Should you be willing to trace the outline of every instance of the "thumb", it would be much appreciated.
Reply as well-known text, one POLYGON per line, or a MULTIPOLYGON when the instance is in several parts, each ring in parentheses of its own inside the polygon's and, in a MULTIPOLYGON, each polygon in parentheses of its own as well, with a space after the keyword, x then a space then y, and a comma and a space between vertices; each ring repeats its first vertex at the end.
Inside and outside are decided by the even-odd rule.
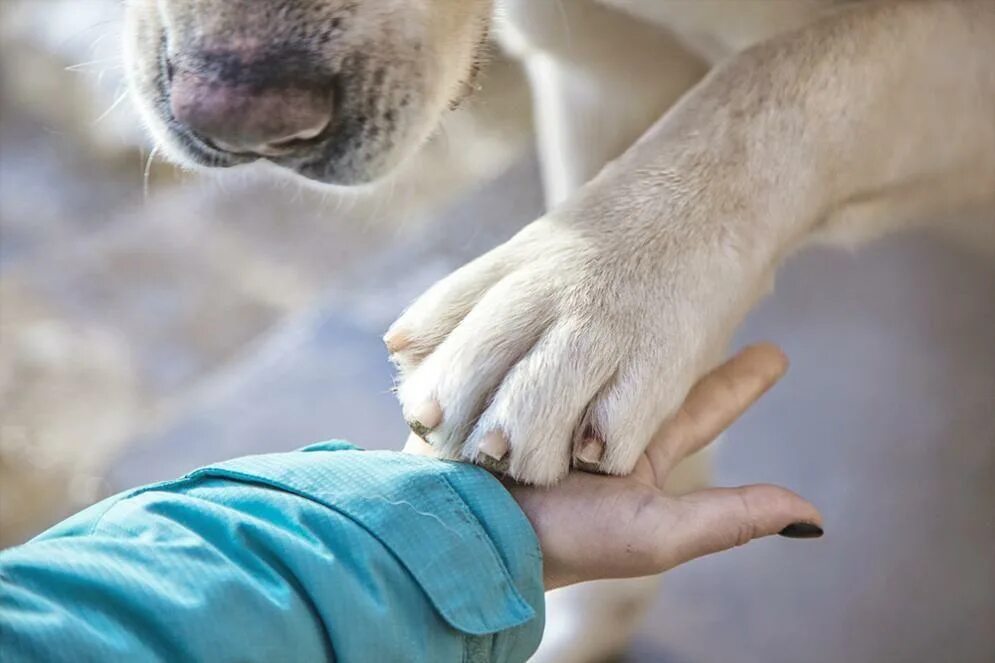
POLYGON ((792 491, 774 485, 752 485, 738 488, 716 488, 694 492, 676 499, 674 519, 663 543, 670 550, 672 557, 666 561, 669 568, 701 556, 743 545, 755 539, 780 533, 789 538, 815 538, 822 535, 822 518, 816 507, 792 491))

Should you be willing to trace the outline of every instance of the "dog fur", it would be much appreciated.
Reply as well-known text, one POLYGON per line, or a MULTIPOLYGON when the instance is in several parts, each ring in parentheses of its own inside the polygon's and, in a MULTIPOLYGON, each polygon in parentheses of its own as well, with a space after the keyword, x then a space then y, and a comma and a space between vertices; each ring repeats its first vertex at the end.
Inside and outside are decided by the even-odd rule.
MULTIPOLYGON (((465 94, 489 27, 523 64, 532 83, 538 141, 550 211, 510 240, 439 282, 409 308, 391 329, 401 339, 399 397, 408 416, 429 400, 440 404, 445 416, 427 438, 445 455, 476 461, 483 436, 499 430, 510 443, 506 469, 516 480, 552 485, 571 469, 578 440, 592 434, 605 442, 601 471, 627 474, 660 424, 674 411, 696 379, 723 355, 731 332, 771 285, 777 266, 796 249, 815 240, 853 245, 897 229, 974 217, 979 224, 995 225, 995 4, 987 0, 917 0, 882 2, 727 0, 501 0, 437 0, 374 2, 303 0, 274 2, 266 21, 251 23, 252 12, 222 11, 245 0, 131 0, 130 75, 150 127, 177 159, 194 159, 163 106, 162 49, 177 51, 234 30, 249 44, 303 39, 324 67, 342 67, 359 48, 371 53, 348 77, 395 120, 380 127, 380 141, 355 140, 328 169, 303 175, 342 185, 376 178, 417 151, 446 107, 465 94), (317 47, 295 21, 325 24, 339 16, 345 38, 317 47), (363 84, 379 68, 389 72, 385 88, 371 92, 363 84)), ((644 581, 574 588, 551 613, 565 615, 537 656, 545 660, 594 660, 619 648, 634 623, 630 618, 606 626, 619 605, 642 606, 653 588, 644 581)), ((688 471, 685 486, 704 481, 704 470, 688 471)))

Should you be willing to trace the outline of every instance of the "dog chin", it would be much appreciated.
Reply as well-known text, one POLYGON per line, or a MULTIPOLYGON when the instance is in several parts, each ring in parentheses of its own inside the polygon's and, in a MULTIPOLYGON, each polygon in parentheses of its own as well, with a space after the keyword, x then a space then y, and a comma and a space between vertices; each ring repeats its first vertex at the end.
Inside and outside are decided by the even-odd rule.
POLYGON ((159 126, 162 121, 156 121, 150 131, 156 138, 156 151, 160 156, 184 169, 199 172, 208 172, 252 169, 268 175, 291 180, 317 188, 326 189, 358 189, 371 188, 390 178, 407 159, 419 151, 416 146, 406 151, 394 149, 383 155, 370 154, 368 159, 356 159, 354 155, 348 155, 339 163, 318 158, 312 160, 298 159, 283 162, 258 155, 233 154, 216 150, 210 144, 195 138, 189 138, 159 126))

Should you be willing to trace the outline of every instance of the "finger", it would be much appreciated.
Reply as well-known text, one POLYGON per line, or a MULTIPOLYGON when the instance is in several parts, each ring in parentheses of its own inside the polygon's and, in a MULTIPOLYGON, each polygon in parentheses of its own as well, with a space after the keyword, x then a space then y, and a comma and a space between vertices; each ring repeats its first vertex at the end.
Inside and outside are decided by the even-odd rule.
POLYGON ((653 528, 660 572, 698 557, 743 545, 755 539, 779 533, 791 538, 815 538, 822 535, 822 516, 814 505, 792 491, 772 485, 752 485, 738 488, 708 489, 670 500, 659 526, 653 528))
POLYGON ((675 414, 666 421, 649 445, 646 453, 652 465, 657 485, 661 486, 672 468, 684 458, 706 446, 728 427, 783 376, 788 366, 788 360, 782 351, 771 343, 749 346, 701 379, 690 391, 685 401, 675 414))

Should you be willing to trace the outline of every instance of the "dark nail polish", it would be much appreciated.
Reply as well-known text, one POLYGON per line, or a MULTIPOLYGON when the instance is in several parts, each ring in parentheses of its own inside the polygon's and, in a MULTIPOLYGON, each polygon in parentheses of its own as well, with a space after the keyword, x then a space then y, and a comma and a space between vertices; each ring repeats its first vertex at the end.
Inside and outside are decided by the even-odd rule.
POLYGON ((801 539, 818 538, 823 536, 824 532, 822 528, 814 524, 801 522, 797 522, 786 527, 779 532, 779 535, 788 538, 801 539))

